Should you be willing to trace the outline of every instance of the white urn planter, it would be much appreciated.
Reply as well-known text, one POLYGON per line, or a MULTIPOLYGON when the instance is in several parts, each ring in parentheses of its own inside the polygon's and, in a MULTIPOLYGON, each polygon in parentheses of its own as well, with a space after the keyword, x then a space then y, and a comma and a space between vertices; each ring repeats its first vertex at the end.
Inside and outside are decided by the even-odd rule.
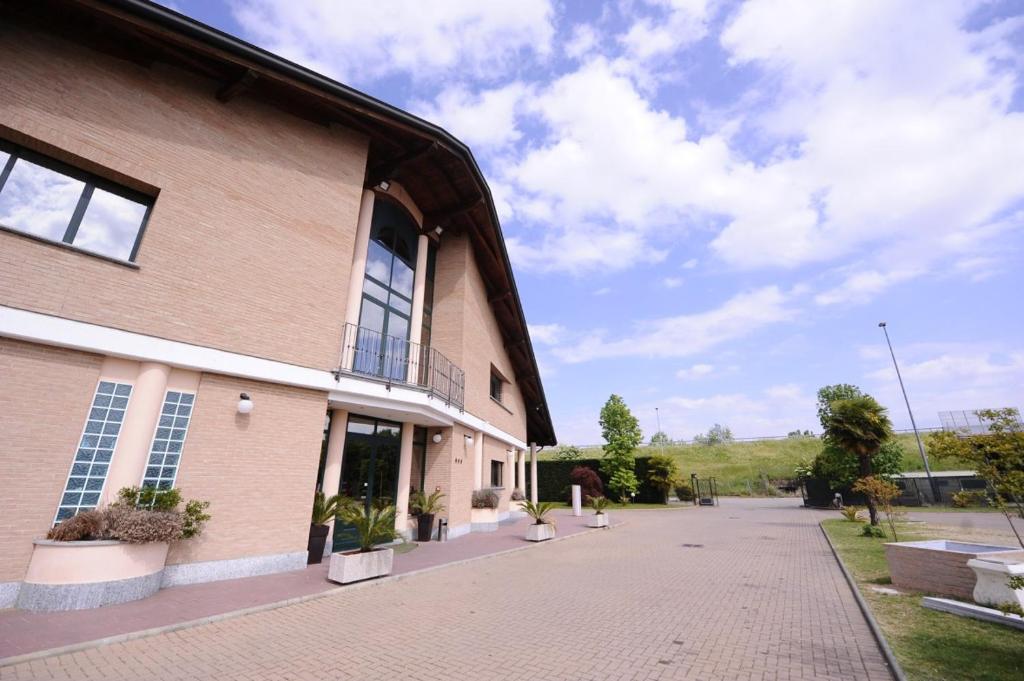
POLYGON ((592 514, 588 519, 588 528, 602 528, 609 527, 609 517, 607 513, 592 514))
POLYGON ((555 538, 555 526, 550 523, 537 524, 533 523, 528 526, 526 537, 527 540, 536 542, 549 540, 555 538))
POLYGON ((328 579, 338 583, 345 584, 380 577, 390 574, 393 564, 394 551, 389 548, 363 552, 332 553, 329 565, 328 579))
POLYGON ((35 611, 79 610, 132 601, 150 596, 160 590, 169 544, 160 542, 132 544, 114 540, 58 541, 40 539, 34 541, 33 552, 18 596, 17 607, 35 611))
POLYGON ((988 557, 971 559, 966 563, 975 573, 977 580, 973 592, 973 597, 976 603, 987 606, 996 607, 1009 603, 1024 607, 1024 589, 1012 590, 1007 583, 1012 576, 1024 576, 1024 563, 1017 558, 988 557))

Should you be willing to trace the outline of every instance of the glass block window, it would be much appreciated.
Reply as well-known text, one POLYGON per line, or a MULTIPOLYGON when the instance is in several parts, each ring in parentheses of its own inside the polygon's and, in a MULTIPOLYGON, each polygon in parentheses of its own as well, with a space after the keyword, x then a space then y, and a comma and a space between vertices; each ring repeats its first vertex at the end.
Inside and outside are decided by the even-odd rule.
POLYGON ((142 487, 155 487, 159 489, 169 489, 173 488, 194 404, 195 395, 191 393, 167 391, 153 440, 147 465, 142 482, 142 487))
POLYGON ((133 388, 131 384, 100 381, 98 385, 60 503, 55 519, 55 523, 75 515, 80 511, 95 508, 99 502, 133 388))

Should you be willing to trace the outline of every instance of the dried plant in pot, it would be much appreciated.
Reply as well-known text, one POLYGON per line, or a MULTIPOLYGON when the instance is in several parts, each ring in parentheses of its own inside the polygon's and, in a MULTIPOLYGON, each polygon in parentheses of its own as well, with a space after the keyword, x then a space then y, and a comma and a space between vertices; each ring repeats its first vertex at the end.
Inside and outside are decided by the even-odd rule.
POLYGON ((473 532, 487 532, 496 531, 499 527, 499 518, 498 509, 500 497, 494 489, 481 489, 473 492, 471 499, 471 526, 473 532))
POLYGON ((395 527, 397 509, 393 506, 384 506, 367 508, 358 506, 345 509, 339 517, 355 529, 358 541, 358 547, 355 551, 332 553, 328 575, 329 580, 344 584, 384 576, 390 573, 392 568, 394 552, 391 548, 377 548, 380 544, 392 542, 400 537, 395 527))
POLYGON ((609 517, 605 510, 610 504, 610 500, 602 496, 598 496, 591 499, 591 505, 596 512, 588 518, 588 527, 594 528, 609 527, 609 517))
POLYGON ((417 542, 429 542, 431 538, 433 525, 436 514, 443 512, 445 507, 441 500, 446 496, 438 489, 429 495, 421 491, 414 492, 410 500, 410 510, 417 518, 417 542))
POLYGON ((533 521, 527 527, 526 540, 531 541, 544 541, 554 538, 556 528, 555 523, 550 515, 556 505, 552 502, 539 502, 535 504, 531 501, 523 501, 523 509, 533 521))

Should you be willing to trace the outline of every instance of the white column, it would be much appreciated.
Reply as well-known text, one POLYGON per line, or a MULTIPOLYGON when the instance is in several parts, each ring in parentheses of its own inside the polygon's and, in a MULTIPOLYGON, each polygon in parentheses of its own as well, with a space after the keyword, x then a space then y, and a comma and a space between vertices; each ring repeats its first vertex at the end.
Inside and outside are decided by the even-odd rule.
MULTIPOLYGON (((171 369, 166 365, 144 361, 139 367, 108 473, 101 500, 107 503, 116 500, 120 488, 140 485, 149 455, 149 450, 161 410, 171 369)), ((233 412, 235 402, 231 404, 233 412)))
POLYGON ((473 435, 474 459, 473 457, 474 469, 474 490, 479 490, 483 488, 483 477, 482 473, 483 457, 483 433, 477 430, 473 435))
POLYGON ((538 488, 537 477, 538 473, 537 456, 537 451, 536 444, 532 442, 530 444, 531 470, 531 486, 530 494, 531 500, 534 504, 538 503, 538 488))
POLYGON ((408 510, 410 491, 411 466, 413 455, 413 447, 414 423, 405 421, 402 425, 400 448, 400 459, 399 463, 396 502, 396 530, 404 536, 408 535, 408 510))
MULTIPOLYGON (((331 419, 322 486, 322 491, 328 498, 339 493, 340 479, 347 425, 348 411, 334 408, 331 412, 331 419)), ((325 548, 325 556, 332 552, 334 524, 330 523, 330 529, 325 548)))
POLYGON ((507 450, 507 464, 505 468, 505 473, 502 482, 502 486, 510 490, 515 488, 515 467, 516 457, 515 448, 507 450))
POLYGON ((524 450, 516 450, 517 463, 516 480, 516 489, 520 491, 525 496, 526 487, 525 482, 525 468, 526 454, 524 450))
MULTIPOLYGON (((417 245, 417 255, 414 276, 414 287, 410 323, 410 342, 418 345, 422 340, 422 326, 425 297, 425 284, 429 246, 429 240, 427 236, 420 234, 417 245)), ((407 377, 407 381, 413 383, 417 382, 419 374, 419 364, 424 355, 420 353, 410 353, 407 377)))
MULTIPOLYGON (((347 304, 345 314, 346 324, 358 325, 361 306, 362 289, 366 266, 374 203, 374 193, 368 189, 363 191, 358 217, 350 277, 347 304)), ((352 357, 347 351, 342 359, 342 367, 351 368, 352 357)))

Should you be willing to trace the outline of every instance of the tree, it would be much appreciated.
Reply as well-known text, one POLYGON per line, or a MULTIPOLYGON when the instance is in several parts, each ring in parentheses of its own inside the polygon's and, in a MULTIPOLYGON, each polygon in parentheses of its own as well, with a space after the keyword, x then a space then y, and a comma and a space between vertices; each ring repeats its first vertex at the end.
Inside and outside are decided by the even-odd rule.
POLYGON ((1023 548, 1024 542, 1012 521, 1010 509, 1014 509, 1019 517, 1024 519, 1024 431, 1018 410, 1011 408, 991 410, 983 410, 976 412, 980 419, 988 424, 988 433, 976 433, 945 431, 930 434, 927 438, 928 450, 936 458, 957 458, 972 462, 979 476, 987 481, 992 504, 1001 509, 1023 548))
POLYGON ((649 483, 662 494, 663 499, 662 503, 667 503, 669 494, 678 481, 679 471, 676 461, 673 457, 661 454, 652 456, 648 459, 647 478, 649 483))
POLYGON ((694 441, 707 446, 711 446, 728 443, 733 441, 733 436, 730 428, 716 423, 706 434, 698 434, 694 436, 694 441))
POLYGON ((666 433, 662 431, 657 431, 650 439, 650 445, 653 446, 672 445, 672 441, 666 433))
POLYGON ((850 384, 836 384, 824 386, 817 391, 817 412, 822 429, 827 431, 832 412, 831 403, 840 400, 847 400, 867 396, 858 387, 850 384))
MULTIPOLYGON (((877 455, 881 448, 893 435, 891 422, 888 417, 886 409, 870 396, 860 396, 855 398, 834 400, 828 406, 827 426, 825 436, 828 442, 857 458, 860 478, 872 476, 872 459, 877 455)), ((877 506, 869 496, 868 503, 871 525, 878 526, 877 506)))
POLYGON ((875 476, 868 476, 857 480, 853 487, 853 491, 863 493, 870 503, 883 510, 893 534, 893 540, 898 542, 895 520, 895 513, 892 502, 900 493, 899 488, 891 482, 875 476))
POLYGON ((601 470, 609 477, 608 488, 622 500, 627 500, 631 494, 636 492, 639 485, 635 475, 635 465, 634 452, 642 441, 642 432, 637 419, 619 395, 612 394, 602 409, 599 422, 602 430, 602 436, 606 443, 603 448, 604 456, 601 462, 601 470))
POLYGON ((571 445, 563 445, 558 447, 554 454, 554 459, 562 461, 572 461, 579 460, 583 458, 582 450, 578 447, 571 445))
MULTIPOLYGON (((570 474, 570 483, 576 485, 581 485, 582 504, 589 504, 592 498, 603 496, 604 492, 603 486, 599 476, 594 470, 586 466, 575 466, 570 474)), ((569 503, 573 502, 569 494, 569 503)))
MULTIPOLYGON (((841 490, 850 488, 860 476, 859 459, 826 439, 821 451, 815 458, 811 465, 811 471, 814 477, 826 481, 832 490, 841 490)), ((871 468, 874 475, 889 480, 897 476, 903 469, 904 450, 902 444, 895 438, 884 443, 871 460, 871 468)))

